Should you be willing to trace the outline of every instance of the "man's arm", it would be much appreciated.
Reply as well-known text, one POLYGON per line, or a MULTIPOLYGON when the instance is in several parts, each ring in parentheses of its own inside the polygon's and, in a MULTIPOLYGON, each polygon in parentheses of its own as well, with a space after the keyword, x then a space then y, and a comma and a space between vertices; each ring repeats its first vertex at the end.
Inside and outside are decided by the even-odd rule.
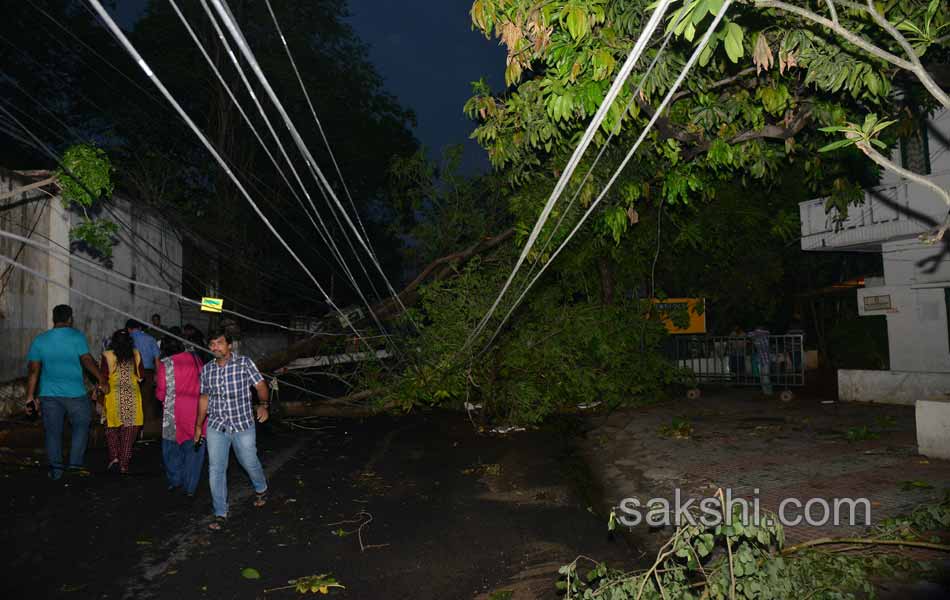
POLYGON ((40 404, 35 395, 42 364, 40 361, 28 361, 28 367, 27 390, 27 403, 33 405, 38 414, 40 410, 40 404))
POLYGON ((259 403, 256 410, 257 414, 257 420, 262 423, 268 419, 269 415, 268 409, 269 401, 269 389, 266 380, 262 380, 254 385, 256 391, 260 402, 259 403))
POLYGON ((201 394, 199 398, 194 436, 194 442, 197 443, 201 438, 204 423, 207 417, 209 396, 206 394, 201 394))
POLYGON ((109 393, 108 380, 103 376, 102 372, 96 364, 91 354, 87 353, 80 356, 80 361, 83 367, 94 376, 98 383, 98 389, 104 393, 109 393))

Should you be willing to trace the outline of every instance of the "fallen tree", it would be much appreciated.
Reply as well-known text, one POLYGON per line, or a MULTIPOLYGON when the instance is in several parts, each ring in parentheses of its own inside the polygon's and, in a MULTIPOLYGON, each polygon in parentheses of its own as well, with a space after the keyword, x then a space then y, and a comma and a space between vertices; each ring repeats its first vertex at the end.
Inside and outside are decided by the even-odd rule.
MULTIPOLYGON (((420 272, 398 295, 403 306, 412 306, 418 299, 418 291, 422 285, 446 279, 454 275, 460 267, 474 257, 492 251, 512 238, 515 230, 510 228, 496 235, 485 238, 463 250, 441 257, 429 263, 420 272)), ((292 344, 286 349, 269 355, 258 361, 258 368, 265 373, 274 373, 296 359, 317 355, 332 345, 337 336, 331 335, 315 335, 292 344)), ((399 316, 400 306, 392 297, 373 306, 372 310, 380 320, 391 320, 399 316)), ((344 331, 335 318, 327 318, 325 334, 338 334, 344 331)))

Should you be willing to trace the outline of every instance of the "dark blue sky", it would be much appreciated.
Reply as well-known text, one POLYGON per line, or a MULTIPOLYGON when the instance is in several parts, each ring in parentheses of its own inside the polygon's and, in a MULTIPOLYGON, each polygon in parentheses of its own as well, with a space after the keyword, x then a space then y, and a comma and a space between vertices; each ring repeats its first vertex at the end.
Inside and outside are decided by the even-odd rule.
POLYGON ((470 82, 484 76, 493 89, 499 89, 504 81, 505 53, 496 40, 488 40, 482 35, 472 30, 469 12, 473 0, 350 0, 351 23, 360 37, 370 46, 370 57, 385 80, 387 89, 416 112, 418 121, 417 137, 436 156, 445 145, 465 142, 467 169, 487 170, 488 162, 484 151, 468 138, 474 126, 461 109, 471 94, 470 82))
MULTIPOLYGON (((493 89, 499 89, 503 83, 505 53, 495 40, 488 40, 472 29, 469 11, 473 0, 349 0, 351 16, 349 21, 359 36, 370 47, 370 58, 385 81, 385 88, 416 113, 418 124, 415 134, 435 158, 446 145, 461 143, 465 145, 464 169, 468 172, 488 170, 488 162, 484 151, 468 138, 475 125, 465 117, 462 107, 471 94, 470 82, 484 76, 493 89)), ((119 22, 130 25, 140 16, 149 0, 121 0, 117 5, 116 15, 119 22)), ((183 36, 173 43, 183 43, 188 39, 183 36)))

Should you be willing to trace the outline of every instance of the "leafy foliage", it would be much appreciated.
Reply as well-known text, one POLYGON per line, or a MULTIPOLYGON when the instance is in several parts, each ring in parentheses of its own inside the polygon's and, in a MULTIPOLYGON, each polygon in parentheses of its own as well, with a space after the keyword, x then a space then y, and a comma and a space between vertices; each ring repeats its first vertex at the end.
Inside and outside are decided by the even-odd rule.
MULTIPOLYGON (((652 568, 631 573, 609 568, 605 563, 596 563, 583 573, 578 559, 561 568, 557 587, 566 592, 566 598, 623 600, 638 599, 763 599, 810 598, 835 600, 874 597, 874 581, 882 578, 901 579, 911 575, 932 573, 933 566, 898 553, 862 552, 872 546, 852 546, 845 552, 825 552, 816 547, 786 547, 784 531, 775 514, 765 513, 760 523, 743 520, 740 506, 734 506, 732 520, 706 521, 694 512, 694 523, 686 519, 659 551, 652 568)), ((950 504, 945 500, 941 503, 920 505, 910 516, 884 521, 869 539, 921 541, 920 532, 946 528, 950 520, 950 504)))
POLYGON ((319 574, 297 579, 290 582, 294 586, 296 591, 300 594, 312 593, 325 595, 329 593, 332 588, 342 589, 346 588, 338 582, 335 578, 327 574, 319 574))
POLYGON ((89 216, 89 210, 93 208, 96 202, 108 199, 114 190, 113 177, 114 168, 108 156, 102 149, 90 144, 77 144, 67 149, 63 156, 61 165, 56 174, 61 191, 64 208, 76 207, 81 211, 84 217, 81 223, 73 227, 70 233, 72 239, 82 242, 106 257, 110 257, 118 228, 114 222, 104 219, 94 219, 89 216))
MULTIPOLYGON (((892 81, 909 90, 915 85, 894 66, 796 15, 751 3, 734 3, 686 82, 636 158, 617 181, 616 188, 645 190, 631 199, 622 192, 607 199, 601 214, 614 238, 623 233, 619 212, 638 202, 665 202, 670 206, 709 205, 722 182, 737 179, 744 185, 766 190, 790 162, 802 166, 810 195, 829 197, 828 209, 843 212, 857 197, 846 183, 854 180, 854 172, 871 168, 864 163, 841 159, 850 143, 827 144, 822 134, 862 120, 868 107, 877 112, 869 135, 876 138, 887 122, 908 119, 909 112, 891 98, 892 81), (833 154, 819 155, 822 146, 833 154)), ((494 94, 480 81, 465 109, 479 124, 472 136, 486 149, 493 164, 516 182, 554 180, 580 132, 595 112, 653 7, 647 0, 553 1, 538 4, 530 0, 477 0, 472 6, 473 25, 487 36, 497 36, 508 49, 506 91, 494 94)), ((612 108, 594 144, 605 145, 608 132, 619 133, 613 145, 624 147, 639 133, 715 13, 722 7, 722 0, 686 0, 667 17, 667 31, 674 37, 650 74, 644 67, 656 56, 658 42, 648 50, 612 108), (633 97, 635 86, 642 85, 641 95, 633 97)), ((948 39, 937 34, 946 27, 946 11, 937 10, 938 0, 891 1, 876 5, 887 20, 914 35, 915 50, 946 57, 948 39)), ((902 53, 896 42, 863 11, 842 6, 836 14, 841 25, 864 36, 887 52, 902 53)), ((585 185, 600 189, 620 157, 610 149, 585 185)), ((536 204, 522 216, 533 221, 540 207, 536 204)), ((875 145, 892 145, 894 137, 875 141, 875 145)), ((932 102, 915 98, 926 109, 932 102)), ((582 163, 581 172, 585 174, 591 163, 582 163)))
MULTIPOLYGON (((483 403, 487 416, 503 422, 533 424, 559 411, 575 410, 578 403, 596 401, 611 405, 650 401, 662 395, 664 387, 677 379, 677 372, 658 354, 658 347, 666 332, 661 323, 644 319, 645 305, 637 301, 610 306, 601 305, 597 296, 585 296, 584 288, 564 277, 541 288, 519 311, 515 327, 505 330, 484 354, 484 338, 471 349, 464 346, 467 337, 492 302, 514 258, 512 247, 492 255, 471 261, 456 277, 424 287, 413 317, 422 330, 413 344, 416 350, 412 366, 393 384, 388 385, 383 404, 395 404, 407 410, 415 406, 460 405, 467 401, 483 403)), ((498 323, 497 315, 489 331, 498 323)))
POLYGON ((113 191, 112 175, 113 169, 111 162, 103 150, 93 145, 81 144, 70 147, 64 154, 61 167, 56 173, 60 183, 64 204, 67 206, 75 204, 89 209, 96 201, 107 198, 113 191))

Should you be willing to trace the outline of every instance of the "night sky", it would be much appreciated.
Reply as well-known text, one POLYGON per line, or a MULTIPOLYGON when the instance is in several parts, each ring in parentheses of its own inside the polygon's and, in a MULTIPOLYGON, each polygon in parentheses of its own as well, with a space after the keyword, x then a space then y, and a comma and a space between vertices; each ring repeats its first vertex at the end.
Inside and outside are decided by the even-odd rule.
MULTIPOLYGON (((472 29, 469 11, 473 0, 350 0, 351 23, 358 35, 370 48, 370 57, 385 81, 385 88, 416 113, 418 124, 415 134, 434 158, 448 144, 465 143, 464 171, 471 173, 488 170, 488 162, 484 151, 468 138, 475 125, 465 117, 462 107, 471 94, 470 82, 484 76, 493 89, 499 89, 503 83, 505 53, 496 40, 488 40, 472 29)), ((117 4, 116 19, 127 27, 132 27, 149 0, 125 0, 117 4)), ((173 42, 182 44, 183 37, 173 42)))
POLYGON ((469 12, 473 0, 350 0, 351 22, 360 37, 370 45, 370 57, 385 80, 387 89, 416 112, 418 121, 417 137, 435 155, 446 145, 466 142, 466 166, 471 170, 487 170, 488 162, 485 153, 475 142, 467 139, 474 125, 462 112, 463 104, 471 95, 470 82, 484 76, 493 89, 499 89, 503 84, 505 53, 497 39, 489 40, 479 33, 472 30, 469 12))

